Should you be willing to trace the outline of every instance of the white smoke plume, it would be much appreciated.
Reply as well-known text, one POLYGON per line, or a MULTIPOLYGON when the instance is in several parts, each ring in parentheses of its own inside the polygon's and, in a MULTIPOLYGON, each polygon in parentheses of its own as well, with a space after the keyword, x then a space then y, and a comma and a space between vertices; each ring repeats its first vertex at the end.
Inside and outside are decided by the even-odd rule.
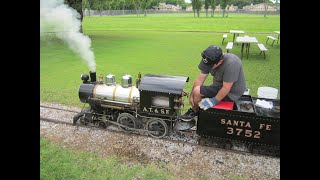
POLYGON ((64 5, 64 0, 40 0, 40 36, 45 36, 46 34, 50 34, 55 33, 56 37, 66 42, 70 49, 74 52, 80 55, 80 57, 88 64, 90 72, 96 72, 96 66, 94 54, 91 48, 91 39, 87 36, 86 36, 79 32, 81 24, 80 19, 80 14, 74 9, 65 4, 64 5))

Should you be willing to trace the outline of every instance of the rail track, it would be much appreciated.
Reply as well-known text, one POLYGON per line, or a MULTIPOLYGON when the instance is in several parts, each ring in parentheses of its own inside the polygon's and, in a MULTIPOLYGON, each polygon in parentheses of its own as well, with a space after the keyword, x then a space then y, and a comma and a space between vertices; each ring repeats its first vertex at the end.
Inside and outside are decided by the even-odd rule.
MULTIPOLYGON (((162 138, 173 143, 185 143, 194 146, 206 146, 209 148, 237 153, 252 155, 252 154, 268 156, 274 157, 279 155, 272 153, 267 152, 263 149, 256 149, 258 148, 253 149, 243 143, 239 142, 229 142, 227 143, 218 139, 208 141, 199 137, 194 130, 190 130, 186 131, 172 131, 168 133, 168 135, 162 138)), ((72 121, 72 118, 68 121, 47 117, 40 116, 40 121, 43 121, 58 124, 64 124, 70 126, 89 128, 93 130, 103 130, 115 133, 118 133, 128 135, 128 134, 136 136, 148 136, 146 130, 136 131, 124 131, 118 126, 124 126, 115 122, 111 122, 108 126, 103 128, 91 125, 91 126, 86 125, 78 123, 75 126, 72 121)), ((40 108, 43 108, 43 110, 48 109, 67 112, 75 114, 79 113, 80 111, 64 109, 65 108, 60 108, 43 105, 40 105, 40 108)))

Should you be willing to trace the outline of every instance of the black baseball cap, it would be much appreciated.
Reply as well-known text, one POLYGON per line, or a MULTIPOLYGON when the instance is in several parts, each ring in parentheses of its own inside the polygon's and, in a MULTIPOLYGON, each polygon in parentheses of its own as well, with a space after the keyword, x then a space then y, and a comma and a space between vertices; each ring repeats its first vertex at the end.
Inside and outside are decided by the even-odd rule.
POLYGON ((210 72, 211 68, 212 70, 212 65, 217 64, 221 58, 222 56, 222 50, 219 46, 215 46, 211 45, 201 53, 202 58, 200 64, 198 66, 199 69, 204 72, 210 72))

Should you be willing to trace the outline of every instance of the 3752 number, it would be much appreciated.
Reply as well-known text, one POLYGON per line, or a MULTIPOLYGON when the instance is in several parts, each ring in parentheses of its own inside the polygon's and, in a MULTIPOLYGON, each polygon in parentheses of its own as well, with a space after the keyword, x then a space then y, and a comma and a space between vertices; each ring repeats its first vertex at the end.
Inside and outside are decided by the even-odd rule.
POLYGON ((236 128, 228 127, 227 128, 227 134, 234 134, 238 136, 243 136, 248 137, 255 138, 259 139, 260 137, 260 131, 255 131, 247 129, 236 128))

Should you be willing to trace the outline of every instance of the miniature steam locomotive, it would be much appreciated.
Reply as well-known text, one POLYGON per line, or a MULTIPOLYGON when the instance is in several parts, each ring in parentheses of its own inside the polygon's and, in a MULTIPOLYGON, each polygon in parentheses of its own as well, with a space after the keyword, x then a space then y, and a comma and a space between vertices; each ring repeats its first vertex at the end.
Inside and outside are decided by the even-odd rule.
MULTIPOLYGON (((147 74, 142 79, 140 72, 134 86, 132 82, 132 77, 126 74, 121 79, 121 84, 116 84, 115 75, 109 74, 104 77, 101 74, 96 81, 96 72, 90 72, 90 82, 89 75, 84 74, 80 75, 83 82, 80 86, 79 91, 79 97, 81 102, 89 104, 89 107, 85 108, 78 114, 74 116, 73 123, 75 124, 79 123, 92 126, 105 128, 110 124, 116 125, 121 129, 125 131, 138 131, 145 132, 151 136, 157 138, 161 138, 167 135, 171 131, 177 131, 183 122, 178 118, 181 113, 184 104, 183 100, 187 93, 183 91, 185 83, 189 81, 189 77, 147 74)), ((226 142, 231 141, 237 141, 247 143, 252 146, 262 146, 280 149, 280 100, 275 99, 259 98, 260 100, 264 100, 272 102, 276 108, 268 109, 255 106, 256 98, 249 95, 243 95, 238 101, 231 104, 232 107, 228 109, 214 107, 207 110, 200 110, 196 122, 196 134, 201 137, 202 142, 207 142, 212 139, 218 139, 226 142), (244 105, 249 105, 252 109, 243 109, 244 105)))

